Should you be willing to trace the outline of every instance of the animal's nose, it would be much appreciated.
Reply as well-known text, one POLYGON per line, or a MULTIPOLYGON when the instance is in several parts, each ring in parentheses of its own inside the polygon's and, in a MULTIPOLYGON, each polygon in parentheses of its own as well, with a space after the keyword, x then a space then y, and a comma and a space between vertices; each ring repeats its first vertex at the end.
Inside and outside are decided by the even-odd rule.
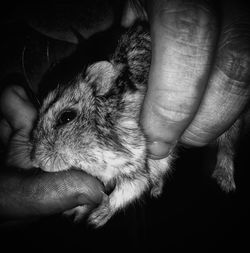
POLYGON ((33 167, 38 168, 44 171, 49 172, 53 171, 53 167, 51 165, 44 162, 42 162, 37 159, 33 160, 32 163, 33 167))
POLYGON ((36 168, 41 168, 39 169, 45 170, 45 168, 42 163, 36 155, 33 155, 31 160, 32 164, 33 167, 36 168))
POLYGON ((36 160, 32 160, 32 166, 35 168, 40 168, 39 164, 36 160))
POLYGON ((31 153, 31 158, 32 166, 36 168, 40 168, 42 170, 47 171, 46 168, 46 167, 43 161, 44 159, 40 149, 37 147, 33 148, 33 149, 31 153))

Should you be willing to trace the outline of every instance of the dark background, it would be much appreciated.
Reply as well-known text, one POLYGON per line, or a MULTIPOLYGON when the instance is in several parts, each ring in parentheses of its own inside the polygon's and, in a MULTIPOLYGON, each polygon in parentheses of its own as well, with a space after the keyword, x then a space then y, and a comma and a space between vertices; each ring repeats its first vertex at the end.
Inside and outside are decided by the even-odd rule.
MULTIPOLYGON (((245 136, 240 143, 235 163, 236 170, 235 177, 237 188, 235 192, 227 194, 221 191, 217 184, 210 176, 215 160, 214 152, 207 147, 203 148, 181 148, 172 172, 166 179, 164 194, 158 199, 151 199, 147 196, 141 201, 132 205, 118 214, 103 228, 96 230, 83 224, 74 224, 68 219, 59 215, 37 219, 7 222, 1 220, 0 229, 0 245, 9 251, 14 250, 29 252, 38 250, 44 252, 55 251, 55 252, 79 250, 83 252, 153 252, 181 250, 197 250, 204 252, 214 250, 243 250, 247 252, 249 245, 248 241, 249 235, 249 209, 248 205, 249 199, 249 136, 245 136)), ((1 23, 1 30, 3 35, 0 46, 1 63, 0 68, 1 87, 8 84, 8 80, 21 80, 23 75, 23 61, 22 56, 24 45, 26 49, 24 60, 26 73, 35 92, 39 82, 50 64, 57 61, 62 57, 70 55, 76 48, 74 44, 53 40, 39 34, 20 20, 16 23, 12 19, 7 21, 3 19, 1 23), (50 59, 45 54, 49 46, 50 52, 50 59)))

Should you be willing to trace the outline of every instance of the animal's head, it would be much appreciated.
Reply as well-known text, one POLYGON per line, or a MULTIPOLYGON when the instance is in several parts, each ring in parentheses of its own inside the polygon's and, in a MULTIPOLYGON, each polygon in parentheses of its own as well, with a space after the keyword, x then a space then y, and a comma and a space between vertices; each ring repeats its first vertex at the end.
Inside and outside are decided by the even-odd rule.
POLYGON ((108 180, 116 174, 116 170, 121 168, 131 161, 138 161, 145 158, 145 141, 138 122, 141 104, 144 95, 144 91, 138 89, 130 83, 125 67, 121 64, 115 65, 111 62, 103 61, 91 65, 87 69, 85 73, 80 75, 67 86, 59 86, 47 95, 44 101, 39 113, 38 119, 32 134, 32 145, 33 147, 31 155, 34 165, 46 171, 57 171, 70 169, 72 167, 83 169, 91 174, 101 178, 103 181, 108 180), (101 176, 109 168, 109 175, 101 176))

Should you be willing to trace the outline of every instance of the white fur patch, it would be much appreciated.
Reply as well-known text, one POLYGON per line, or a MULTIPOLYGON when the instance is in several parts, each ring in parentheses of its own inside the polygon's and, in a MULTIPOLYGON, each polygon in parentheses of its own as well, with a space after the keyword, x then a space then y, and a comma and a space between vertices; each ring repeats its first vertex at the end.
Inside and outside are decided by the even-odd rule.
POLYGON ((140 197, 141 195, 146 189, 148 185, 148 179, 144 177, 140 177, 142 178, 138 179, 127 181, 122 182, 122 184, 116 188, 116 190, 111 194, 110 199, 110 205, 112 209, 116 210, 121 208, 136 199, 140 197))

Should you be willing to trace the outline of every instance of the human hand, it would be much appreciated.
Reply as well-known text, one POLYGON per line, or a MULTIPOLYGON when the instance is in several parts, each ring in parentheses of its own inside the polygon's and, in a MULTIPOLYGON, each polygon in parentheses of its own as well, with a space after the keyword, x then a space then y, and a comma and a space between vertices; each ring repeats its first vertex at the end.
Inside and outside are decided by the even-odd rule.
POLYGON ((9 86, 2 94, 0 98, 0 108, 2 116, 0 123, 0 139, 3 145, 9 150, 8 155, 8 166, 1 166, 0 187, 0 215, 9 218, 20 218, 60 213, 78 206, 83 205, 94 206, 101 202, 103 194, 102 193, 103 188, 99 181, 92 177, 80 171, 73 170, 55 173, 47 173, 40 171, 29 170, 32 166, 29 157, 29 135, 34 121, 36 117, 36 110, 30 102, 23 88, 19 86, 9 86))
POLYGON ((240 115, 249 101, 250 61, 250 28, 249 7, 245 5, 243 1, 220 1, 217 6, 212 6, 212 1, 157 0, 155 1, 147 1, 147 10, 149 17, 152 41, 152 61, 149 78, 149 85, 144 104, 142 115, 142 122, 145 132, 150 139, 149 149, 152 158, 158 159, 166 156, 178 142, 194 146, 202 146, 208 144, 229 128, 240 115))

